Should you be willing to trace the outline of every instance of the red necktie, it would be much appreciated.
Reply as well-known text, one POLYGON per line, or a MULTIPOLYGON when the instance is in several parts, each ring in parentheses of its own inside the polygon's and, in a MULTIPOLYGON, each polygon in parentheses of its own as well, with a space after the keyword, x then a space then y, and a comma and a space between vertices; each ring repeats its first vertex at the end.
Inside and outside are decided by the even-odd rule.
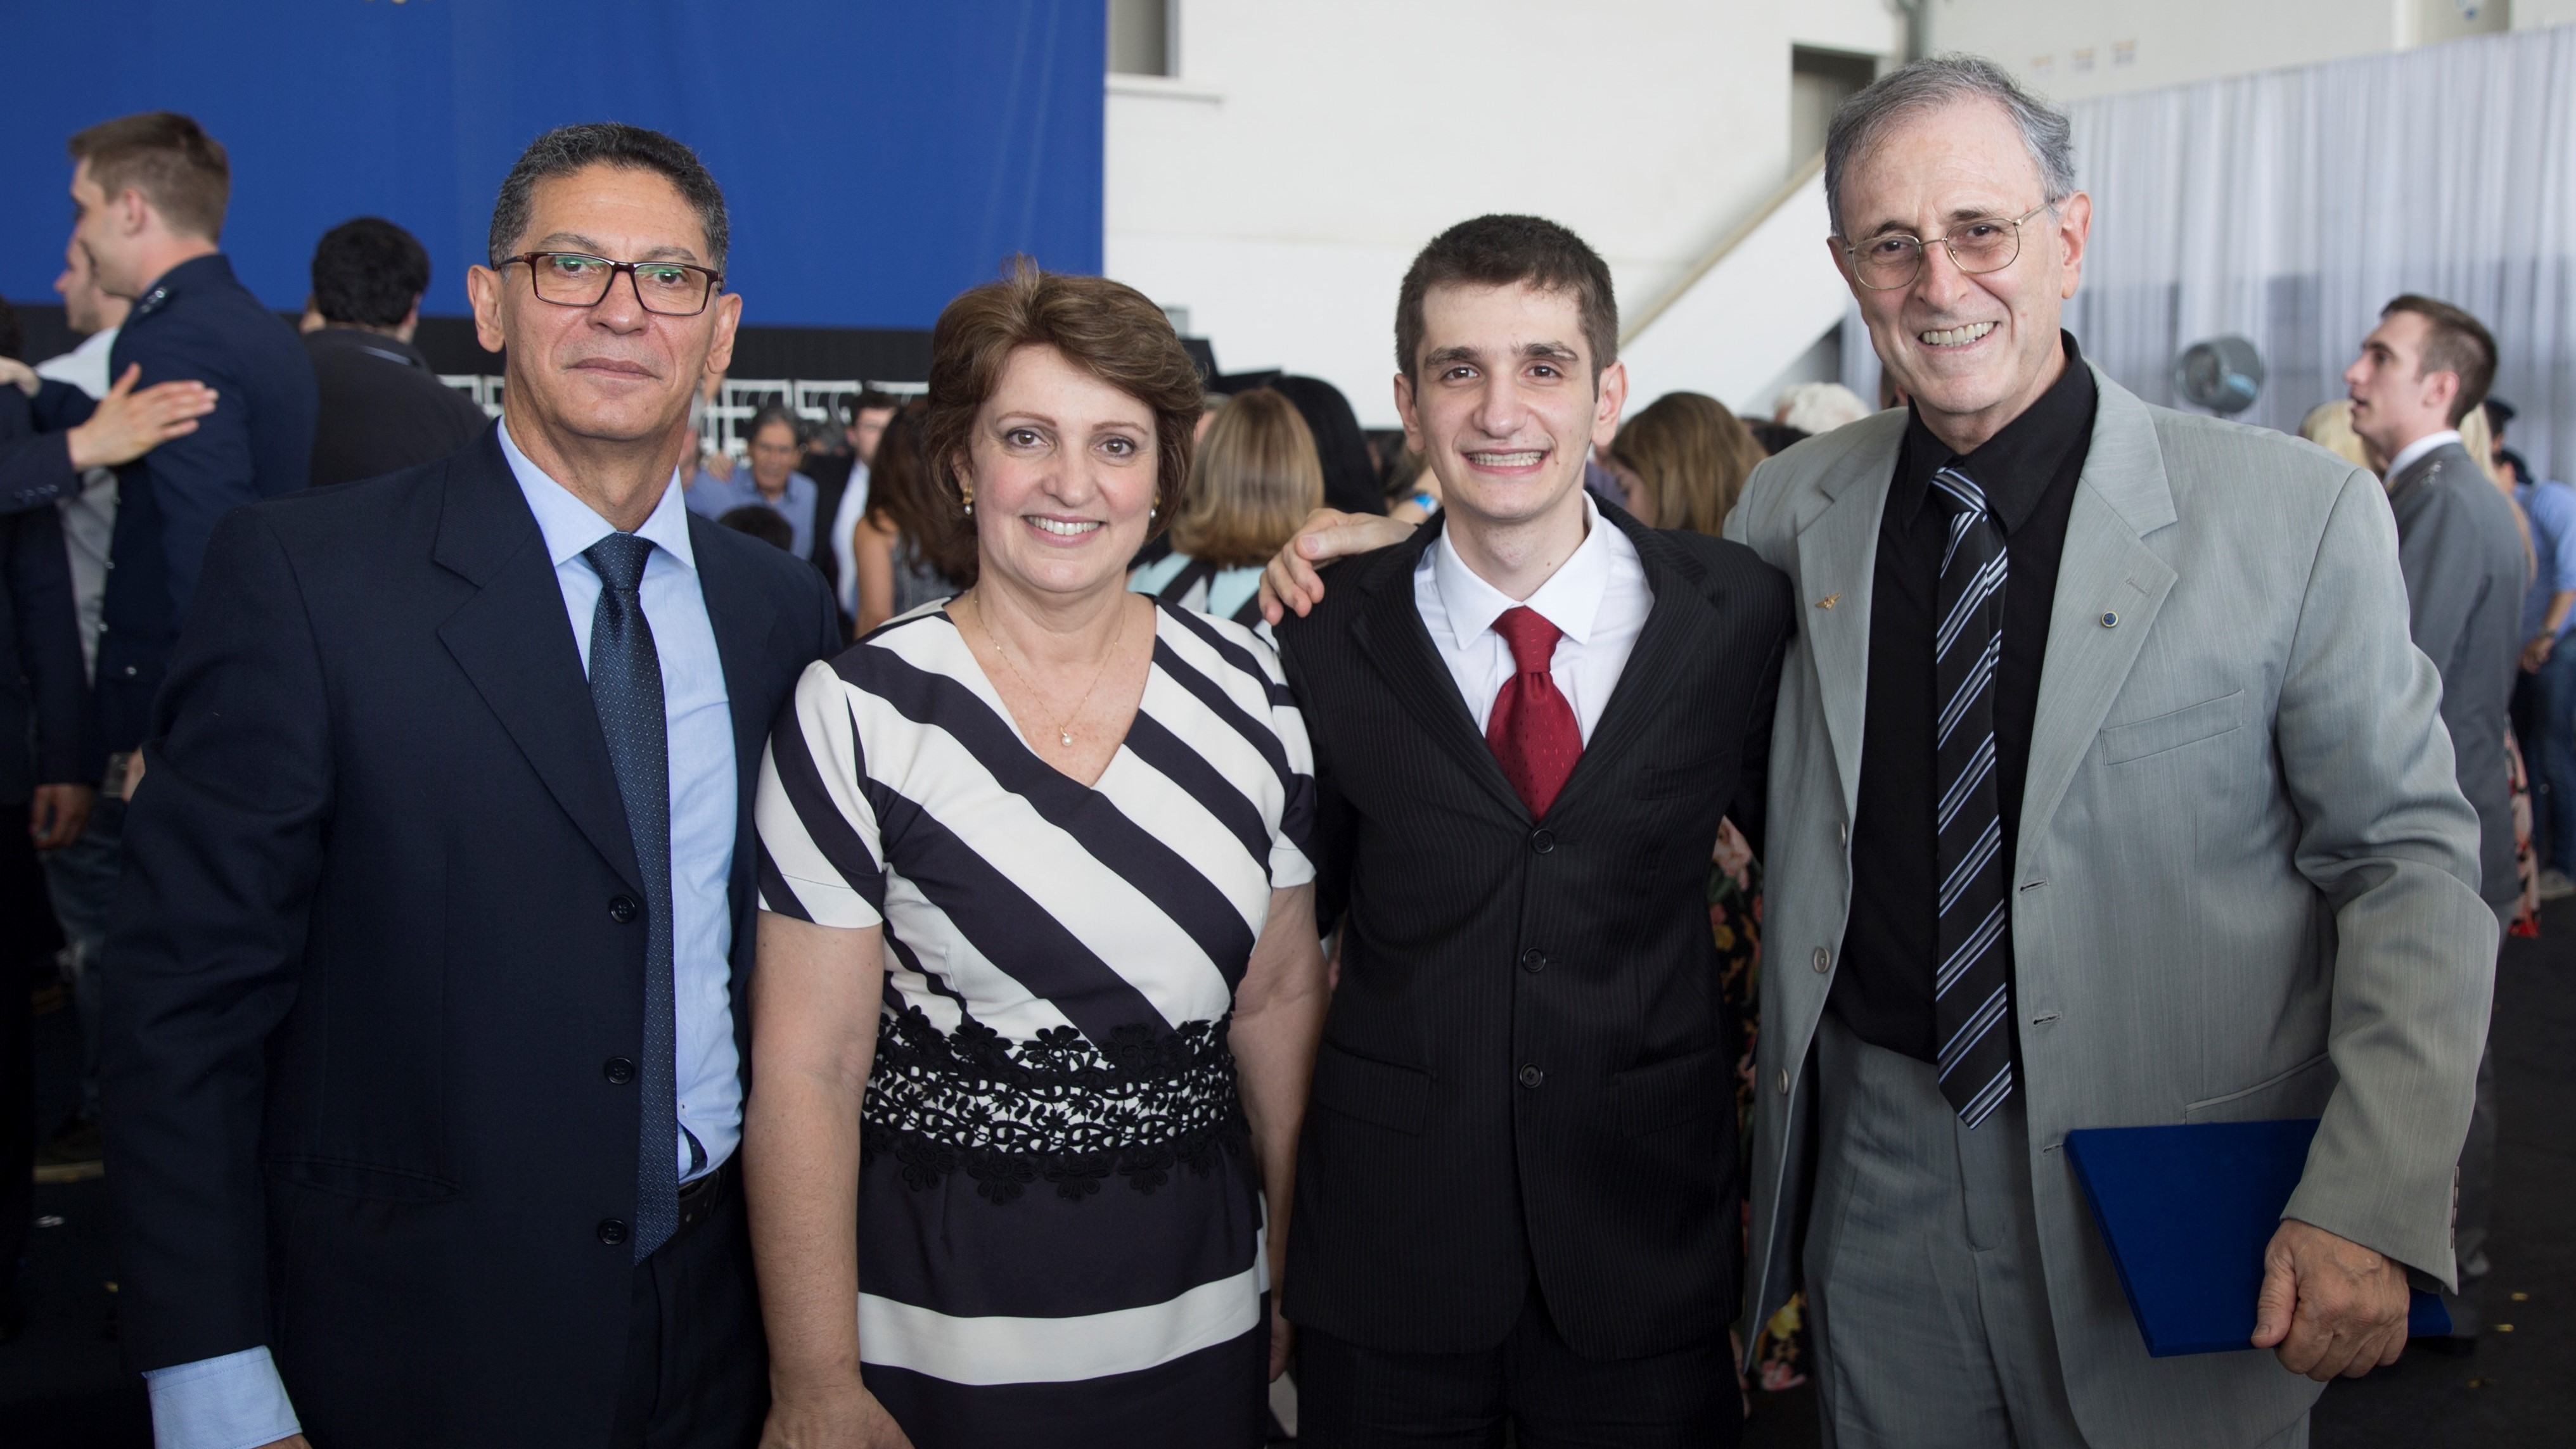
POLYGON ((1496 694, 1485 735, 1503 771, 1536 820, 1544 817, 1578 761, 1584 745, 1573 709, 1552 681, 1549 668, 1561 631, 1529 607, 1518 606, 1501 613, 1492 626, 1511 649, 1515 671, 1496 694))

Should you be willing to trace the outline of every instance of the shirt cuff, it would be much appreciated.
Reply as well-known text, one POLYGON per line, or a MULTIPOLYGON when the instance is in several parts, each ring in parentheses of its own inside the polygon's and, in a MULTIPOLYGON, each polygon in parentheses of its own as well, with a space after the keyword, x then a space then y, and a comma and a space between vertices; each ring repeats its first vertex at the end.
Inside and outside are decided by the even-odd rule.
POLYGON ((300 1433, 300 1426, 266 1345, 212 1358, 143 1372, 149 1389, 156 1449, 254 1449, 300 1433))

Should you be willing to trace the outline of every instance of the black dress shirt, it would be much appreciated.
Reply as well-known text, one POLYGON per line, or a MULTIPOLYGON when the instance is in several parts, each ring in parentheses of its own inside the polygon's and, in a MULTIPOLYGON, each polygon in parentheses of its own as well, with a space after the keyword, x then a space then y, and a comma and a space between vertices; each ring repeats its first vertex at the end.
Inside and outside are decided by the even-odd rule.
POLYGON ((1851 847, 1854 898, 1829 1007, 1863 1040, 1931 1063, 1937 1056, 1934 989, 1938 936, 1935 806, 1935 633, 1939 577, 1949 515, 1930 498, 1930 478, 1943 466, 1954 466, 1978 484, 2005 530, 2008 566, 1994 713, 1997 781, 2007 872, 2016 850, 2023 789, 2061 554, 2076 484, 2089 450, 2098 390, 2070 335, 2063 377, 2031 406, 1973 453, 1956 456, 1915 416, 1908 428, 1883 513, 1874 572, 1863 750, 1851 847))
POLYGON ((303 335, 318 384, 319 410, 309 480, 316 487, 375 477, 446 457, 478 439, 491 423, 477 403, 441 382, 417 348, 397 338, 361 328, 330 326, 303 335))

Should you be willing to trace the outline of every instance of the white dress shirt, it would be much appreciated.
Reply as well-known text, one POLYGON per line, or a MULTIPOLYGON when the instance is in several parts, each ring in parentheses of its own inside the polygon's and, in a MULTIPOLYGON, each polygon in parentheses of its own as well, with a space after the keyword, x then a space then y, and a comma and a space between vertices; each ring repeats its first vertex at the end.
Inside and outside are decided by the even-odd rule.
MULTIPOLYGON (((728 888, 740 806, 732 720, 720 655, 694 561, 677 473, 652 514, 636 533, 654 544, 639 591, 663 677, 669 769, 674 976, 675 1076, 679 1122, 673 1145, 681 1182, 720 1167, 740 1143, 742 1091, 729 997, 731 920, 728 888)), ((253 1449, 301 1431, 268 1347, 264 1346, 146 1372, 157 1449, 253 1449)), ((539 525, 587 673, 592 622, 602 583, 582 552, 615 530, 608 521, 526 459, 505 425, 499 432, 503 451, 539 525)), ((588 717, 572 726, 596 727, 588 717)))
POLYGON ((1583 741, 1589 742, 1651 608, 1653 597, 1634 545, 1618 527, 1604 519, 1588 494, 1584 499, 1586 534, 1582 543, 1527 600, 1514 601, 1475 573, 1457 552, 1447 529, 1424 554, 1414 573, 1415 602, 1432 641, 1456 683, 1480 734, 1485 730, 1497 694, 1515 671, 1509 645, 1491 626, 1504 611, 1523 603, 1562 631, 1551 660, 1551 678, 1574 710, 1583 741))
POLYGON ((2442 430, 2422 437, 2407 445, 2390 461, 2385 477, 2393 481, 2411 464, 2426 454, 2444 445, 2462 443, 2462 436, 2457 430, 2442 430))

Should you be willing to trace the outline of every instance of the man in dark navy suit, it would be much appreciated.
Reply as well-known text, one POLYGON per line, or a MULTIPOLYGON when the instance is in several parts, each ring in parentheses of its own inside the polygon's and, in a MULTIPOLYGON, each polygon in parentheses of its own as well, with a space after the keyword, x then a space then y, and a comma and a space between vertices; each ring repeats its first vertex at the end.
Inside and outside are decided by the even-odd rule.
POLYGON ((104 292, 134 301, 110 357, 111 378, 138 367, 141 388, 180 378, 200 381, 215 392, 215 408, 186 436, 174 438, 122 469, 95 673, 99 743, 120 766, 139 745, 216 521, 237 505, 302 489, 312 450, 317 404, 313 370, 295 333, 237 281, 218 244, 230 191, 225 150, 187 116, 153 111, 104 122, 74 135, 68 147, 76 166, 70 191, 78 214, 73 237, 104 292))
POLYGON ((161 1449, 314 1441, 327 1449, 454 1446, 749 1448, 767 1410, 766 1359, 737 1170, 754 897, 750 796, 770 724, 804 666, 840 646, 835 603, 810 565, 685 512, 677 479, 692 389, 728 366, 741 300, 721 290, 728 232, 722 193, 689 149, 652 131, 614 124, 565 127, 533 142, 500 188, 488 259, 468 277, 481 342, 508 355, 508 418, 449 459, 235 511, 215 529, 127 821, 124 914, 112 938, 102 1089, 125 1345, 150 1382, 161 1449))

